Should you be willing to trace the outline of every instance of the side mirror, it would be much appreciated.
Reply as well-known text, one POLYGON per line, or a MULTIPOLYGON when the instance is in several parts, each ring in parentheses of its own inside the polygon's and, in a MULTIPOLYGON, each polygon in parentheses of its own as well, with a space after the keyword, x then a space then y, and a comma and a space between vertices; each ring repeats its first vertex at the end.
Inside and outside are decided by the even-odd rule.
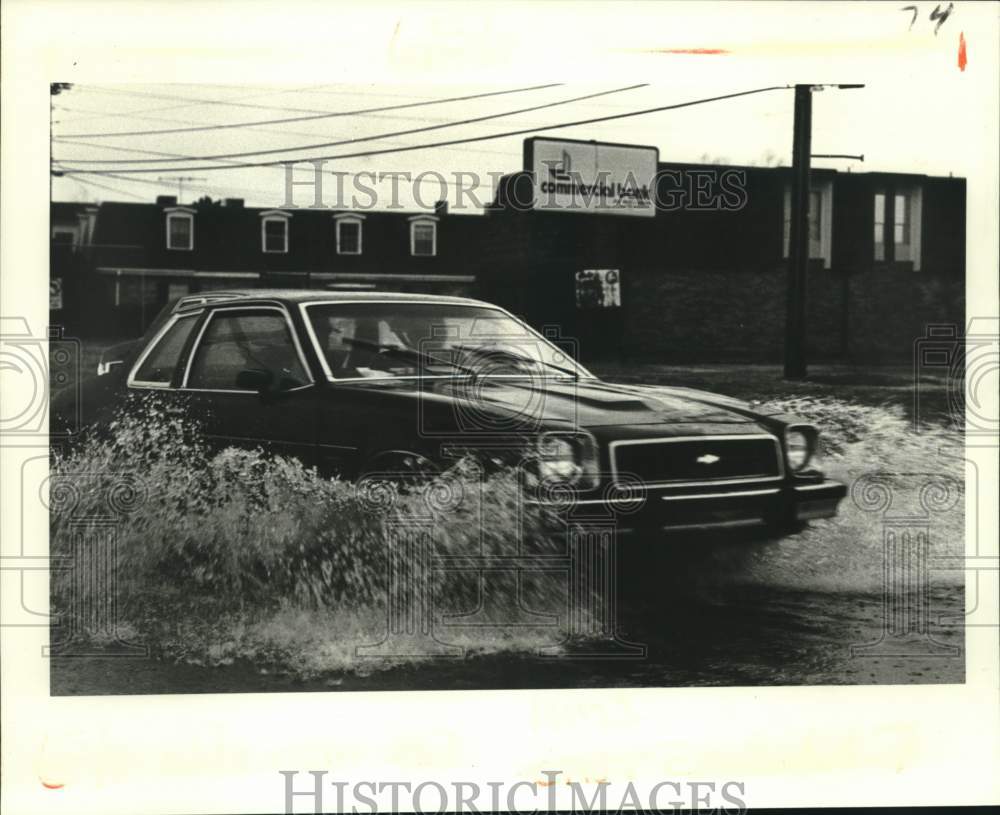
POLYGON ((274 383, 274 377, 273 373, 267 370, 259 369, 247 369, 239 372, 236 377, 236 384, 239 389, 244 390, 253 391, 263 396, 271 391, 274 383))

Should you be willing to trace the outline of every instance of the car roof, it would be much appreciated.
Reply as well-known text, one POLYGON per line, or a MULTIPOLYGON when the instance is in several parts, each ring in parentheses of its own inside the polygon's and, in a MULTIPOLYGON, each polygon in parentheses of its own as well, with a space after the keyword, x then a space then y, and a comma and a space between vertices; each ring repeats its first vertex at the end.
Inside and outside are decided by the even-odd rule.
POLYGON ((369 302, 373 301, 394 302, 425 302, 497 307, 487 302, 464 297, 384 291, 340 291, 297 289, 255 289, 218 290, 188 295, 180 298, 173 307, 174 312, 216 304, 237 302, 248 305, 264 302, 289 305, 313 302, 369 302))

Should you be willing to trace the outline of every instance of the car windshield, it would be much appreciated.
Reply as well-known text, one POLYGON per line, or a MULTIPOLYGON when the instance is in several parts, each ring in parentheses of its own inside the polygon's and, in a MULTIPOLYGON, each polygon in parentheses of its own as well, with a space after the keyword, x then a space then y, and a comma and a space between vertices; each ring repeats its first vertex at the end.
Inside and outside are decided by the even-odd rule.
POLYGON ((330 377, 337 379, 408 377, 416 376, 513 376, 580 377, 589 375, 571 357, 504 312, 488 307, 427 303, 360 302, 306 304, 305 310, 318 347, 325 359, 330 377))

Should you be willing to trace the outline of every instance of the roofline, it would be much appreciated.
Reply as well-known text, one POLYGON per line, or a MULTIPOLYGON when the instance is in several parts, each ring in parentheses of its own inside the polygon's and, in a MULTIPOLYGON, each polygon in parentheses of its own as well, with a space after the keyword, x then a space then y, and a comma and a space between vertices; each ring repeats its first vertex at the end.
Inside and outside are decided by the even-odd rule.
MULTIPOLYGON (((709 164, 694 162, 666 161, 660 160, 657 165, 658 170, 685 169, 742 170, 762 172, 790 173, 794 170, 790 165, 768 166, 729 163, 709 164)), ((954 175, 932 175, 924 173, 903 172, 888 170, 873 170, 851 171, 820 167, 811 167, 810 171, 816 174, 857 177, 870 176, 912 178, 935 180, 966 181, 966 177, 954 175)), ((532 174, 529 170, 520 169, 503 174, 499 180, 509 179, 519 176, 532 174)))

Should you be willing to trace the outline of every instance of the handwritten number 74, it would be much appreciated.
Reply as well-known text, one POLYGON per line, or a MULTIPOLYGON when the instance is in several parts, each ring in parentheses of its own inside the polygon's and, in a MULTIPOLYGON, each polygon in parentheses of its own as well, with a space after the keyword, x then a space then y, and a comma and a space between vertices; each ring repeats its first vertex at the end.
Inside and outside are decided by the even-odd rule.
MULTIPOLYGON (((936 36, 938 31, 951 14, 953 10, 953 2, 950 2, 946 10, 942 10, 940 4, 936 5, 933 11, 930 13, 929 18, 932 22, 936 21, 934 32, 936 36)), ((900 10, 912 12, 912 19, 908 30, 912 30, 913 25, 915 24, 919 15, 919 10, 917 6, 913 5, 901 7, 900 10)))

